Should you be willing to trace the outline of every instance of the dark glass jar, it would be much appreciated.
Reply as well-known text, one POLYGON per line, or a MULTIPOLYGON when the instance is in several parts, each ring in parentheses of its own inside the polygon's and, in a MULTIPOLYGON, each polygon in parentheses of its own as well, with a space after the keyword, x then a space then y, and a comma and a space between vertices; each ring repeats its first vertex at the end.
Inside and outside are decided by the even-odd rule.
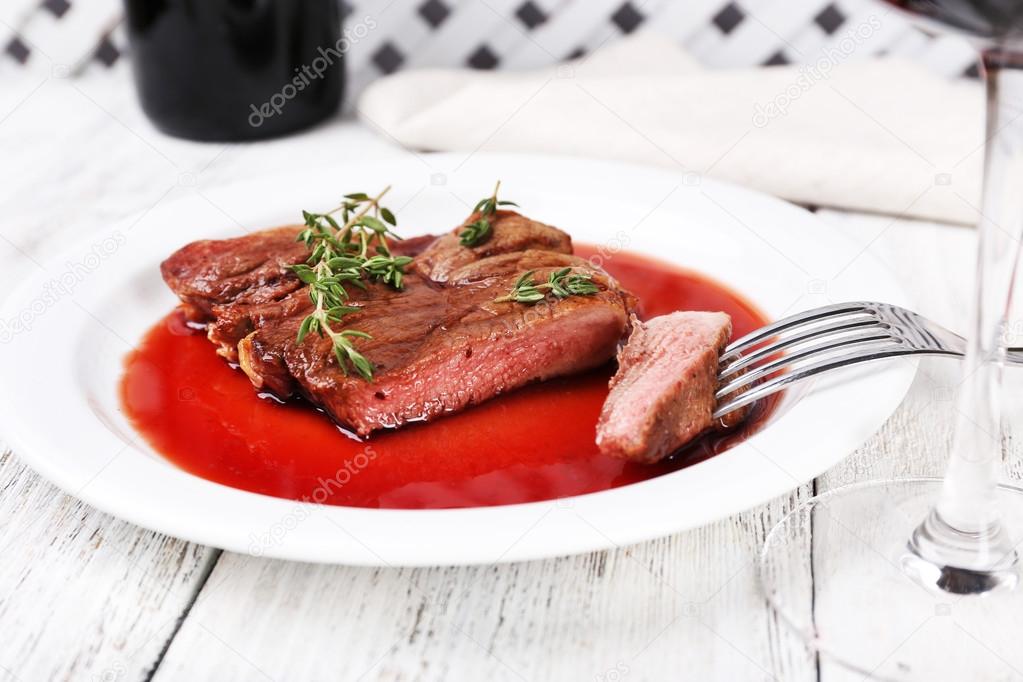
POLYGON ((341 24, 336 0, 125 0, 132 65, 142 108, 157 127, 168 134, 198 140, 224 141, 256 139, 285 134, 311 125, 336 112, 341 100, 344 76, 341 24))

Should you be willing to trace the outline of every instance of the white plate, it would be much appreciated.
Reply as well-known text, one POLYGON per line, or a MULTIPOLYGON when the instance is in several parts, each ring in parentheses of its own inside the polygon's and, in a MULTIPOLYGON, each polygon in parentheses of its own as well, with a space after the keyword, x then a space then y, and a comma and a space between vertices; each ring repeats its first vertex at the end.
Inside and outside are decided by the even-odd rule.
POLYGON ((21 320, 0 329, 3 433, 23 460, 64 490, 113 515, 174 536, 235 551, 299 560, 365 565, 473 564, 540 558, 626 545, 715 521, 780 495, 829 468, 870 436, 901 401, 915 373, 915 364, 898 361, 845 375, 787 395, 773 421, 757 435, 711 460, 642 483, 557 501, 457 510, 383 510, 317 506, 236 490, 193 476, 169 464, 138 438, 120 410, 116 389, 125 352, 177 301, 160 279, 158 262, 192 239, 237 236, 241 231, 293 222, 300 207, 328 206, 341 192, 395 185, 388 204, 399 209, 404 235, 442 231, 457 223, 475 199, 488 194, 496 177, 527 214, 568 230, 577 240, 652 255, 707 274, 743 293, 772 318, 836 300, 878 300, 907 305, 902 290, 884 267, 810 213, 778 200, 697 177, 619 164, 528 156, 431 156, 421 160, 340 166, 333 174, 299 172, 194 195, 127 221, 56 259, 4 302, 0 321, 21 320))

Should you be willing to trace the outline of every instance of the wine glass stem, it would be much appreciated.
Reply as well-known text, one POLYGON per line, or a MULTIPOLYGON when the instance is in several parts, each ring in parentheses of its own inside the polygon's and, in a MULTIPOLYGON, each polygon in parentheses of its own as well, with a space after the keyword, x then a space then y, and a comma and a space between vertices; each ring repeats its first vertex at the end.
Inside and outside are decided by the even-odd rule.
POLYGON ((1003 570, 1016 559, 1003 531, 994 500, 1002 452, 1000 396, 1000 378, 1004 358, 1007 313, 1023 235, 1023 61, 1018 54, 995 48, 983 52, 987 100, 986 138, 981 215, 979 222, 976 280, 971 303, 972 312, 961 384, 957 397, 952 452, 941 495, 934 511, 916 532, 910 546, 933 563, 976 571, 1003 570))

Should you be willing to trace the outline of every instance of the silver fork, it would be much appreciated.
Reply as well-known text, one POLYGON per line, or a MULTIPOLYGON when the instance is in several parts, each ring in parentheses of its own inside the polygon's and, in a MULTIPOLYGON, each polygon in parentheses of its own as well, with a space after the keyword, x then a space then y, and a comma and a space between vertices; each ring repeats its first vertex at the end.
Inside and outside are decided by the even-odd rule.
MULTIPOLYGON (((716 419, 810 377, 843 367, 886 358, 916 355, 963 356, 966 346, 965 339, 916 313, 894 305, 871 302, 852 302, 825 306, 796 314, 761 328, 731 343, 721 356, 719 364, 716 419)), ((1023 348, 1008 348, 1006 360, 1012 364, 1023 364, 1023 348)))

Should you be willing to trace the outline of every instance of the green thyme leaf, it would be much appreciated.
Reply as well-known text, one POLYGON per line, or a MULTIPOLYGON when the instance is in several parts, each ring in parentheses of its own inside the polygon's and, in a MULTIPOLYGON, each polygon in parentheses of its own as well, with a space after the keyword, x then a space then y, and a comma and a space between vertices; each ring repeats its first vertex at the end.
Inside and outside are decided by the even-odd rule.
POLYGON ((486 242, 492 232, 492 225, 491 220, 496 213, 498 207, 504 205, 519 206, 512 201, 497 200, 501 182, 497 181, 492 195, 478 201, 474 206, 473 213, 478 215, 477 220, 465 226, 459 234, 460 245, 467 247, 473 247, 486 242))
POLYGON ((473 223, 467 225, 465 229, 459 233, 460 243, 463 246, 470 247, 475 246, 485 241, 491 231, 490 221, 485 218, 481 218, 473 223))
POLYGON ((495 302, 514 302, 526 304, 534 304, 544 299, 548 291, 557 298, 566 298, 570 296, 592 295, 600 292, 600 288, 592 281, 592 272, 582 272, 574 273, 571 268, 566 267, 551 272, 545 282, 537 283, 534 279, 535 271, 528 271, 519 276, 509 293, 496 299, 495 302))
POLYGON ((311 253, 306 263, 293 265, 289 268, 308 289, 308 295, 315 309, 300 324, 296 339, 300 345, 312 332, 330 338, 334 357, 341 371, 348 375, 353 371, 370 382, 373 376, 373 364, 353 346, 352 338, 371 339, 370 335, 355 329, 335 330, 331 325, 342 323, 346 316, 360 309, 348 304, 347 284, 366 289, 365 280, 380 281, 397 289, 403 286, 405 269, 413 260, 408 256, 393 257, 387 243, 387 237, 399 238, 389 230, 398 223, 392 211, 380 205, 381 198, 390 190, 389 186, 373 198, 363 192, 346 194, 341 204, 333 210, 323 214, 301 211, 305 228, 298 233, 297 241, 304 243, 311 253), (342 224, 333 216, 340 212, 342 224))

